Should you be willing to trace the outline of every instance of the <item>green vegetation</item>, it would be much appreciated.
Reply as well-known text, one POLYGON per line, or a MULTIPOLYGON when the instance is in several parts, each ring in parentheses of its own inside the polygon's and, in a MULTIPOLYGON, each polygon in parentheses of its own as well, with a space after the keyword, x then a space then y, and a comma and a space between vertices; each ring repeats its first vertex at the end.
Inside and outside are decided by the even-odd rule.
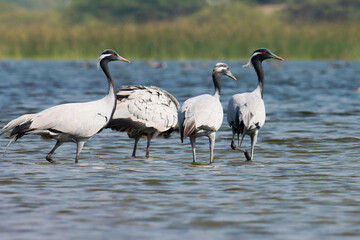
MULTIPOLYGON (((0 58, 31 58, 54 59, 95 58, 105 48, 112 48, 116 50, 123 56, 130 59, 143 58, 168 59, 246 59, 256 47, 267 47, 277 54, 287 59, 360 59, 360 21, 354 17, 333 21, 315 20, 302 20, 293 14, 294 20, 289 18, 290 10, 282 12, 278 9, 291 9, 291 4, 286 5, 280 0, 271 2, 282 3, 282 7, 277 8, 273 6, 255 5, 238 1, 221 1, 228 4, 212 4, 218 1, 204 0, 194 1, 172 0, 176 3, 172 10, 165 0, 147 1, 154 4, 153 15, 142 15, 143 8, 131 8, 139 14, 121 12, 121 3, 130 2, 141 5, 145 0, 123 1, 96 1, 100 3, 109 2, 116 2, 120 5, 109 8, 103 7, 96 14, 92 14, 94 6, 90 9, 79 7, 91 0, 73 0, 71 5, 66 1, 59 1, 57 5, 48 5, 47 10, 38 11, 14 4, 4 0, 0 0, 0 58), (190 11, 190 2, 194 2, 194 8, 190 11), (111 17, 113 14, 119 18, 111 17)), ((95 10, 100 8, 95 4, 95 10)), ((333 0, 334 3, 342 0, 333 0)), ((348 16, 357 16, 352 13, 348 16)))
POLYGON ((360 20, 360 0, 303 0, 301 1, 291 1, 289 5, 288 12, 288 17, 299 20, 315 21, 322 20, 331 21, 329 22, 348 20, 353 21, 360 20))
POLYGON ((85 22, 93 20, 112 22, 120 21, 133 22, 143 22, 155 20, 168 20, 173 19, 179 16, 185 16, 193 13, 202 8, 206 2, 205 0, 177 0, 173 1, 165 0, 116 0, 118 1, 110 0, 103 0, 99 1, 89 0, 73 0, 70 8, 67 12, 71 18, 72 21, 79 22, 85 22))

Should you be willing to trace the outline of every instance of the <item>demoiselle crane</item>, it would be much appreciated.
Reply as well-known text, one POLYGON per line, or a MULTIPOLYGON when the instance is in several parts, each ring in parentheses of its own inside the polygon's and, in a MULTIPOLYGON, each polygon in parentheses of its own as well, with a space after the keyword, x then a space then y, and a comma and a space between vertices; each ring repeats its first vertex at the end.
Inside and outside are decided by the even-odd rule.
POLYGON ((209 138, 210 152, 210 163, 213 163, 213 153, 216 133, 222 124, 223 120, 223 108, 220 101, 221 87, 221 77, 224 75, 236 80, 230 71, 228 66, 223 63, 217 63, 213 69, 212 76, 215 89, 214 95, 206 94, 200 95, 189 99, 184 102, 178 114, 179 128, 182 143, 183 139, 189 136, 193 155, 193 162, 196 163, 196 151, 195 146, 197 137, 206 136, 209 138))
POLYGON ((130 61, 120 56, 113 50, 104 50, 100 55, 98 59, 98 66, 102 68, 108 80, 108 94, 101 99, 95 101, 80 103, 71 103, 59 105, 46 109, 38 113, 24 115, 11 121, 1 129, 0 135, 1 135, 11 130, 10 135, 11 140, 8 145, 9 145, 25 135, 32 134, 39 135, 44 138, 57 140, 55 145, 51 151, 47 154, 46 159, 51 163, 55 163, 52 156, 56 149, 65 142, 75 142, 77 145, 75 163, 78 163, 80 153, 86 141, 105 127, 112 117, 116 106, 116 96, 115 85, 108 67, 108 63, 112 61, 121 61, 128 62, 130 61))
POLYGON ((258 86, 254 91, 250 92, 237 94, 233 95, 228 104, 227 119, 228 123, 232 129, 233 136, 232 137, 231 148, 243 151, 247 160, 253 160, 254 148, 256 144, 259 130, 264 125, 266 113, 263 99, 264 83, 264 72, 262 66, 262 61, 268 59, 275 59, 283 61, 284 59, 275 55, 269 50, 265 48, 260 48, 253 52, 248 62, 244 67, 254 67, 258 78, 258 86), (241 145, 245 135, 249 135, 251 139, 251 153, 250 157, 246 150, 240 150, 241 145), (236 134, 238 138, 238 140, 241 133, 241 140, 238 149, 234 142, 236 134))
POLYGON ((169 133, 177 127, 178 121, 177 113, 180 107, 180 106, 176 98, 166 91, 157 87, 135 86, 123 86, 121 89, 117 90, 117 104, 115 112, 107 127, 117 131, 123 131, 127 132, 129 137, 135 139, 135 141, 132 156, 136 156, 137 145, 139 140, 142 136, 146 136, 147 140, 146 157, 149 157, 151 139, 162 133, 169 133))

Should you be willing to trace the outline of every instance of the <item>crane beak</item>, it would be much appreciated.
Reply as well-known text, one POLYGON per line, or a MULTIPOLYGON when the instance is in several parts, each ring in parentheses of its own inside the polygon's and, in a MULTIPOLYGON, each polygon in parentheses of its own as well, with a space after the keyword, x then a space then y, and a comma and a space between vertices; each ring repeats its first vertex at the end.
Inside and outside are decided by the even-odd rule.
POLYGON ((118 60, 120 61, 124 61, 125 62, 130 63, 130 61, 120 56, 118 56, 118 60))
POLYGON ((272 54, 272 58, 279 60, 284 61, 284 59, 280 57, 275 55, 276 54, 272 54))
POLYGON ((231 78, 236 81, 237 80, 229 71, 226 75, 230 77, 231 78))

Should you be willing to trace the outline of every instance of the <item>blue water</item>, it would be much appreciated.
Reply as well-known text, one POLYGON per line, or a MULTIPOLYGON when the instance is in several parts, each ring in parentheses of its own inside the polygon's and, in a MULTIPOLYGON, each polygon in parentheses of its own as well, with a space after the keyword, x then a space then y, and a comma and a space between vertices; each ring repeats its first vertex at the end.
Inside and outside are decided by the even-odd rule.
MULTIPOLYGON (((105 130, 88 141, 83 150, 78 164, 74 164, 75 144, 67 143, 60 147, 53 156, 60 164, 49 164, 44 158, 56 142, 43 140, 36 136, 26 136, 10 147, 6 155, 0 157, 0 239, 233 239, 360 239, 360 164, 359 160, 360 84, 360 62, 326 61, 264 61, 265 79, 265 90, 264 99, 267 111, 266 123, 260 132, 253 162, 246 162, 243 154, 230 150, 231 132, 225 119, 216 139, 214 164, 209 166, 208 139, 198 139, 198 165, 193 165, 190 145, 187 139, 182 145, 177 134, 168 139, 159 138, 153 140, 149 158, 145 158, 146 140, 140 140, 136 159, 131 157, 133 142, 126 134, 105 130)), ((4 61, 0 62, 0 126, 5 125, 9 121, 23 114, 37 112, 54 105, 69 102, 89 101, 100 98, 107 92, 107 84, 103 73, 97 70, 95 61, 4 61)), ((181 104, 189 97, 205 93, 214 93, 211 77, 212 68, 216 61, 166 61, 167 68, 152 68, 143 61, 136 60, 129 64, 117 62, 110 64, 110 69, 118 87, 122 84, 154 85, 163 88, 173 94, 181 104)), ((220 60, 229 65, 232 73, 238 78, 237 82, 226 77, 222 82, 222 102, 225 109, 230 96, 236 93, 254 90, 257 82, 255 71, 241 67, 245 62, 220 60)), ((9 139, 2 137, 0 141, 0 150, 4 151, 9 139)), ((244 147, 249 148, 249 138, 244 139, 244 147)))

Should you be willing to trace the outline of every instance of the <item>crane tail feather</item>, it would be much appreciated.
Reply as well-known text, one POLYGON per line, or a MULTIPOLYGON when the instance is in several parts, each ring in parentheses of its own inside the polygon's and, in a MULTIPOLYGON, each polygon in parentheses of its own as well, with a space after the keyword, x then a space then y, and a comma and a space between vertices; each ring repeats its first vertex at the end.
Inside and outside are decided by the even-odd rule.
POLYGON ((195 119, 193 118, 189 118, 191 119, 188 119, 184 125, 185 125, 184 128, 183 132, 184 138, 188 137, 189 136, 193 133, 196 128, 196 126, 195 119))
POLYGON ((11 139, 7 145, 5 150, 3 154, 4 157, 6 153, 11 144, 15 143, 18 139, 25 135, 27 132, 31 131, 30 124, 31 126, 32 121, 30 117, 32 116, 30 115, 24 115, 22 116, 9 122, 6 126, 4 126, 0 133, 0 135, 2 135, 10 131, 10 137, 11 139))

